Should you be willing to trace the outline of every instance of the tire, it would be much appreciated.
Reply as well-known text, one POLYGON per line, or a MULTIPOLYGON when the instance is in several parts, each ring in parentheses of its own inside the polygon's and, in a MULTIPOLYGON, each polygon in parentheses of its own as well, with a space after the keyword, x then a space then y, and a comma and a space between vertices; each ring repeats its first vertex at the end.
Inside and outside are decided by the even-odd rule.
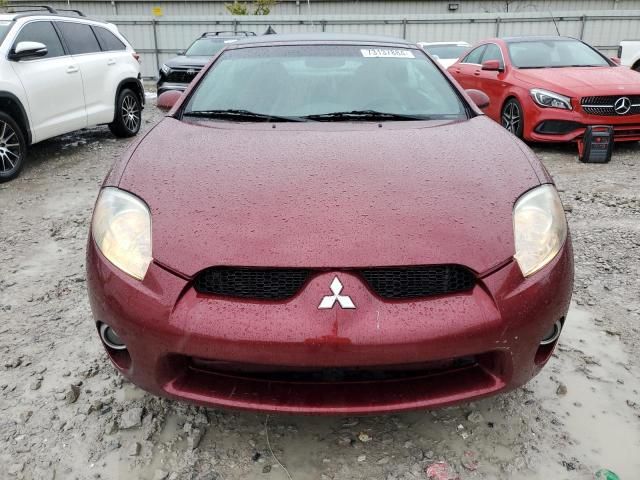
POLYGON ((27 148, 24 134, 19 126, 12 117, 3 112, 0 112, 0 183, 14 179, 18 176, 24 165, 26 158, 27 148))
POLYGON ((640 73, 640 62, 638 62, 632 66, 632 70, 633 70, 640 73))
POLYGON ((518 138, 522 138, 524 123, 524 113, 521 105, 517 99, 511 97, 504 105, 501 112, 501 123, 503 127, 518 137, 518 138))
POLYGON ((139 132, 141 124, 141 118, 142 108, 139 96, 132 89, 124 88, 119 94, 116 102, 116 106, 114 120, 109 126, 110 130, 116 137, 125 138, 134 136, 139 132))

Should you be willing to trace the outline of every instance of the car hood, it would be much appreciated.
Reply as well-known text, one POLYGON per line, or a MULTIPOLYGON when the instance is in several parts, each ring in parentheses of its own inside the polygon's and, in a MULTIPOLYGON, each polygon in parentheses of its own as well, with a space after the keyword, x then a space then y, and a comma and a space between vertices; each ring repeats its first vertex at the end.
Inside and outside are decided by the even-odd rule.
POLYGON ((211 57, 205 56, 185 56, 183 55, 172 58, 165 62, 165 66, 166 65, 171 68, 189 68, 191 67, 200 69, 206 65, 210 61, 211 57))
POLYGON ((482 115, 466 122, 449 122, 319 123, 246 124, 210 121, 193 124, 166 117, 142 140, 125 166, 118 185, 146 201, 152 213, 153 257, 160 263, 188 277, 209 266, 340 267, 385 266, 436 264, 461 264, 481 273, 509 259, 514 253, 512 206, 520 194, 541 183, 520 143, 497 124, 482 115))
POLYGON ((515 76, 520 80, 529 84, 533 87, 552 89, 557 92, 570 96, 612 95, 625 93, 640 93, 640 75, 633 70, 623 67, 582 67, 574 68, 569 67, 565 68, 525 69, 515 70, 515 76))

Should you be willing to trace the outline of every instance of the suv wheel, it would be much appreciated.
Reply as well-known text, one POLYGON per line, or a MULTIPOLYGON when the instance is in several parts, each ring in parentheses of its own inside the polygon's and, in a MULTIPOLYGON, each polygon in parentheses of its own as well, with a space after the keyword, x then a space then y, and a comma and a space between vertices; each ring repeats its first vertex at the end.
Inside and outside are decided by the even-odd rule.
POLYGON ((26 153, 26 144, 24 136, 18 124, 7 114, 0 112, 0 182, 4 182, 12 179, 18 176, 23 166, 26 153))
POLYGON ((120 93, 117 100, 115 116, 114 120, 109 126, 112 133, 118 137, 130 137, 137 134, 141 125, 141 115, 142 109, 139 96, 131 89, 125 88, 120 93))

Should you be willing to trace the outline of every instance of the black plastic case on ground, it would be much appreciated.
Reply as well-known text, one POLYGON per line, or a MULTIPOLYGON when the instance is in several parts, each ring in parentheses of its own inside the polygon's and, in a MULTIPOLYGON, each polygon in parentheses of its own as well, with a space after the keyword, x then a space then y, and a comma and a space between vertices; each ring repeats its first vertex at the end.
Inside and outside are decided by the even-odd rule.
POLYGON ((608 163, 611 159, 614 141, 614 129, 610 126, 588 126, 583 137, 584 147, 580 161, 586 163, 608 163))

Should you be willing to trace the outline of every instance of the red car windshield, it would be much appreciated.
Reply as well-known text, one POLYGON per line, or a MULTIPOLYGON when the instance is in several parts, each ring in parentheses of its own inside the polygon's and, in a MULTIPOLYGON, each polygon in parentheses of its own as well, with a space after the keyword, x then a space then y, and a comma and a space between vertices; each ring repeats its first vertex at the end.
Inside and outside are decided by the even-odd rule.
MULTIPOLYGON (((458 93, 441 72, 420 49, 340 45, 308 45, 304 46, 274 46, 226 50, 198 85, 183 114, 206 116, 206 112, 236 111, 256 113, 272 117, 323 120, 348 119, 339 115, 360 112, 360 116, 350 115, 349 120, 371 120, 371 113, 383 113, 387 115, 383 120, 458 119, 467 118, 467 110, 458 93)), ((246 116, 243 120, 260 121, 246 116)))
POLYGON ((609 66, 611 65, 602 55, 587 45, 577 40, 558 39, 558 40, 551 39, 542 41, 538 40, 509 42, 508 48, 513 66, 520 68, 551 68, 574 67, 609 66))

